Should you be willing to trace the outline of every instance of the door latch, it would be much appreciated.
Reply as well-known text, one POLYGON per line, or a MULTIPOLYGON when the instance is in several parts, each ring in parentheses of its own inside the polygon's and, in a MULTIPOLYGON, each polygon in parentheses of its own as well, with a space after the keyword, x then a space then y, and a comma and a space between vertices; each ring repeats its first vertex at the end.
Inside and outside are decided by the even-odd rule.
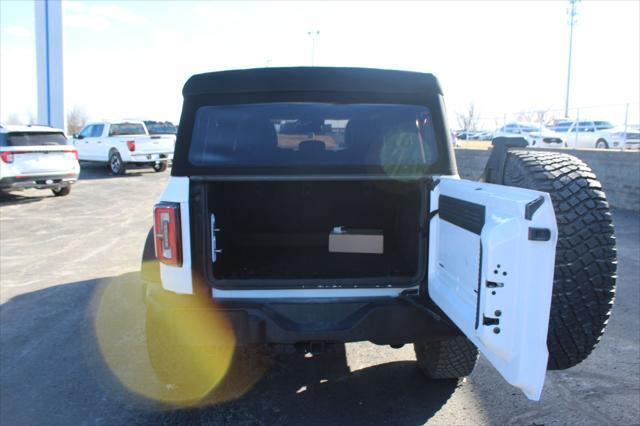
POLYGON ((483 324, 484 326, 499 325, 500 321, 499 318, 497 318, 487 317, 483 315, 483 324))

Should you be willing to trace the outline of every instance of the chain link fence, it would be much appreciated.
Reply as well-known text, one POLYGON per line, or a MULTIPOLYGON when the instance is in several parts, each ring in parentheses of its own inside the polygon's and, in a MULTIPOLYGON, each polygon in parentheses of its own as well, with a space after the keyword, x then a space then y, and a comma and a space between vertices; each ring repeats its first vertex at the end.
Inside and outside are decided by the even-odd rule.
POLYGON ((453 131, 457 138, 457 145, 464 148, 487 147, 494 136, 512 132, 513 128, 521 128, 527 131, 519 133, 525 136, 532 131, 559 136, 563 141, 562 147, 568 147, 577 149, 594 148, 622 149, 639 147, 638 135, 640 122, 640 103, 622 103, 618 104, 580 106, 570 109, 566 115, 563 109, 544 109, 515 111, 492 115, 479 115, 475 117, 459 117, 458 122, 466 123, 467 128, 460 127, 453 131))

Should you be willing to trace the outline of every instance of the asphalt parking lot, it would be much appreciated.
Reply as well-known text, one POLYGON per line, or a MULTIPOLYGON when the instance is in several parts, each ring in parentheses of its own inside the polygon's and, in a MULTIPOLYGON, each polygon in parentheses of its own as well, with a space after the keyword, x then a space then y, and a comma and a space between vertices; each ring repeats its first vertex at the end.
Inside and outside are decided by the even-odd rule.
MULTIPOLYGON (((326 424, 343 423, 434 424, 522 424, 527 425, 584 424, 640 424, 640 214, 623 211, 614 212, 619 252, 619 274, 617 299, 607 332, 590 359, 565 372, 548 372, 541 402, 528 401, 521 392, 507 384, 483 358, 472 375, 461 383, 426 381, 418 370, 411 346, 395 349, 365 343, 347 344, 344 351, 311 358, 294 355, 278 355, 267 375, 241 398, 218 405, 194 409, 162 409, 130 394, 101 364, 92 331, 96 294, 109 282, 127 289, 137 289, 140 254, 152 219, 151 210, 169 175, 146 169, 134 170, 122 177, 111 177, 103 167, 84 166, 81 177, 68 197, 54 198, 49 191, 25 191, 0 202, 0 424, 9 425, 231 424, 326 424)), ((122 340, 116 344, 125 359, 134 355, 126 349, 141 343, 140 323, 123 325, 122 340)), ((122 303, 133 305, 133 296, 122 303)), ((141 294, 134 290, 126 295, 141 294)))

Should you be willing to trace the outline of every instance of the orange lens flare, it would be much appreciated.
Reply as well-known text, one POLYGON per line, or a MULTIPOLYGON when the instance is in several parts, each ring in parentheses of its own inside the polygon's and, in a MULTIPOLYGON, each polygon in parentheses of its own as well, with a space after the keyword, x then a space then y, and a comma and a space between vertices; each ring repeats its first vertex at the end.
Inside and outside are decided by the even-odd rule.
POLYGON ((141 396, 173 406, 190 406, 216 403, 239 397, 252 387, 262 377, 268 363, 261 355, 236 346, 235 336, 228 318, 219 310, 208 296, 179 295, 163 290, 159 284, 148 284, 144 290, 140 281, 131 282, 133 274, 125 274, 126 279, 115 279, 105 283, 94 296, 94 329, 97 343, 103 360, 120 383, 129 390, 141 396))

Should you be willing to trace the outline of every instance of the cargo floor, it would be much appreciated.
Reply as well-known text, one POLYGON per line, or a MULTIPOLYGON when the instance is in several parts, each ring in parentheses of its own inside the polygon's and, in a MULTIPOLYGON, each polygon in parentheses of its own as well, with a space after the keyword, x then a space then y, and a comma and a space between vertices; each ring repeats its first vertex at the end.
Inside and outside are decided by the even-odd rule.
POLYGON ((231 279, 249 279, 253 278, 270 279, 341 279, 375 277, 383 279, 387 277, 401 277, 408 278, 416 274, 410 264, 404 260, 402 256, 396 253, 372 254, 328 253, 326 248, 305 247, 295 248, 276 248, 262 247, 258 248, 244 249, 239 253, 232 256, 228 253, 223 253, 218 259, 216 278, 231 279))

